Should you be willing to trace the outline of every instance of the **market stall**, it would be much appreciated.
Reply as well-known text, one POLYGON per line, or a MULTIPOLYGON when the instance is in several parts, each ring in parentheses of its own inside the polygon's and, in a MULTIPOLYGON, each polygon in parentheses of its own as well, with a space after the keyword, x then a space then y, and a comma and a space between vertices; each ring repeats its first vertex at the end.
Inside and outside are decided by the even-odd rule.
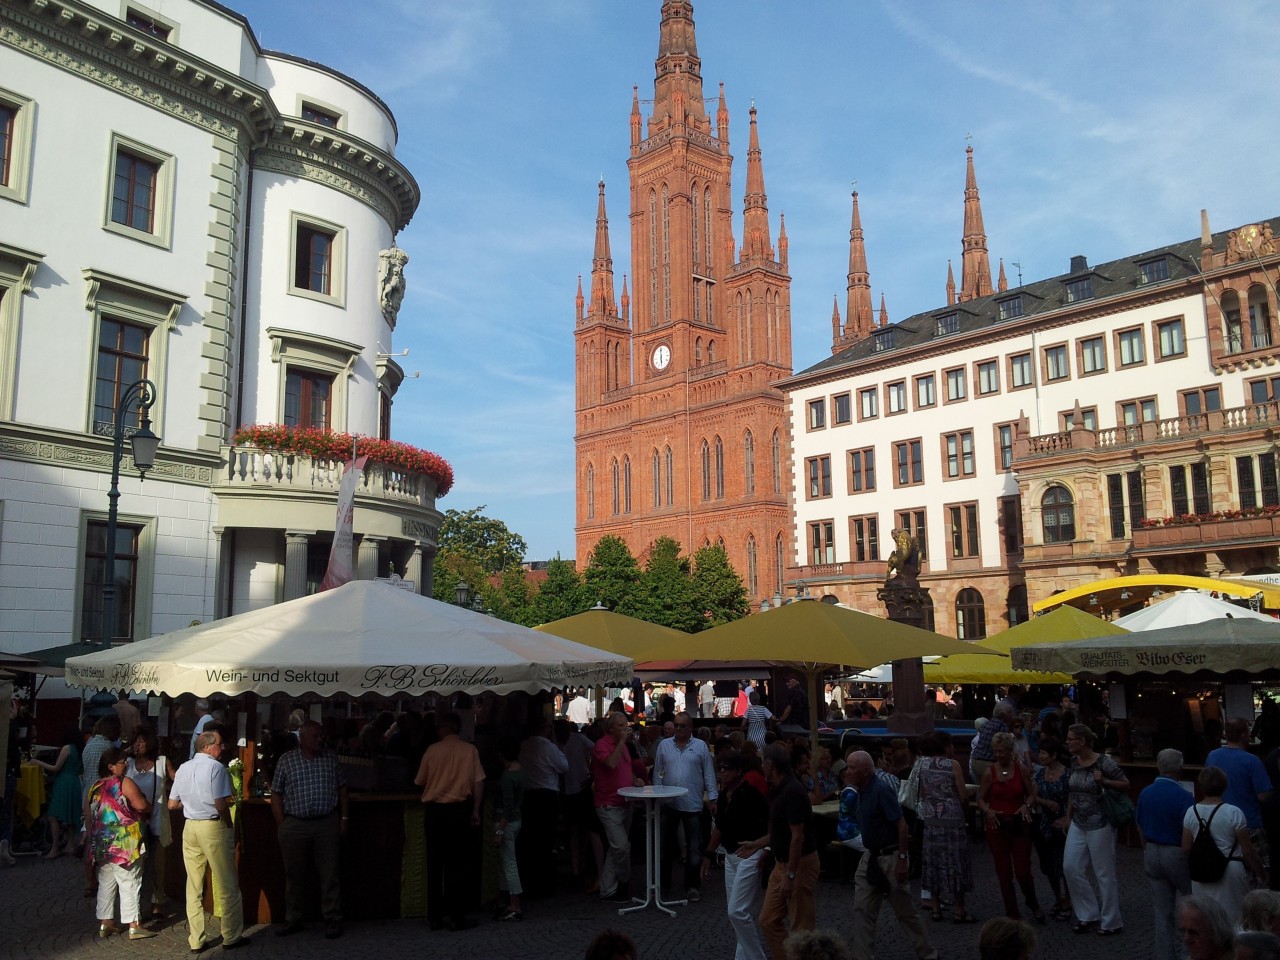
MULTIPOLYGON (((67 660, 66 679, 70 685, 179 696, 227 697, 228 722, 240 741, 243 788, 238 813, 241 879, 247 922, 262 922, 283 909, 283 875, 263 778, 255 770, 268 728, 279 730, 290 709, 301 704, 334 735, 353 713, 352 701, 425 705, 424 696, 438 702, 455 695, 533 693, 568 684, 599 685, 629 682, 633 660, 372 581, 354 581, 333 590, 67 660)), ((365 777, 353 797, 349 839, 344 848, 344 911, 352 918, 420 915, 423 909, 421 815, 417 792, 406 792, 401 779, 392 791, 377 769, 348 764, 348 780, 365 777)))

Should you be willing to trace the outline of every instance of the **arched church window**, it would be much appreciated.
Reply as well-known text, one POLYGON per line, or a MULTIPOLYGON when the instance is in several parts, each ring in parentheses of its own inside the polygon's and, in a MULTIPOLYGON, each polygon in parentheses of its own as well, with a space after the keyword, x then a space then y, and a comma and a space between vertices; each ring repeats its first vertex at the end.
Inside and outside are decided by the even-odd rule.
POLYGON ((759 595, 757 545, 753 534, 749 534, 747 540, 747 590, 748 598, 754 598, 759 595))
POLYGON ((593 519, 595 515, 594 467, 592 464, 588 464, 586 474, 586 489, 587 515, 588 519, 593 519))
POLYGON ((619 464, 616 458, 611 461, 612 510, 613 515, 619 515, 621 505, 619 464))
POLYGON ((623 513, 630 514, 632 507, 632 484, 631 465, 629 456, 624 458, 623 467, 623 513))
POLYGON ((743 442, 744 454, 744 488, 747 495, 754 495, 755 489, 755 469, 754 440, 752 432, 749 428, 745 433, 743 442))
POLYGON ((710 447, 707 441, 703 439, 701 446, 702 490, 702 500, 709 500, 711 496, 711 470, 710 447))
POLYGON ((725 494, 725 474, 724 451, 723 442, 718 435, 715 439, 715 477, 716 499, 723 499, 725 494))
POLYGON ((661 495, 662 491, 661 476, 661 462, 658 450, 655 448, 652 453, 652 490, 653 506, 656 508, 661 506, 661 495))
POLYGON ((666 488, 666 502, 669 507, 674 503, 673 493, 674 485, 673 475, 673 456, 671 448, 669 446, 665 448, 666 488))

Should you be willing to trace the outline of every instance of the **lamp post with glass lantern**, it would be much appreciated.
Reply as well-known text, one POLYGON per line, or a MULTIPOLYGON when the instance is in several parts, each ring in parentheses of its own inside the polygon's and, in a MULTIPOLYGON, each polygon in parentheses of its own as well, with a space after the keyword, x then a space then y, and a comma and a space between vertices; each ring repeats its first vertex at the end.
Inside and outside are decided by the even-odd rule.
POLYGON ((112 438, 113 446, 111 483, 108 495, 109 501, 103 584, 103 618, 101 642, 110 646, 116 625, 117 613, 117 589, 115 572, 120 468, 124 452, 125 419, 134 407, 141 418, 139 427, 130 437, 132 459, 141 481, 154 464, 161 439, 152 432, 149 411, 158 395, 155 386, 150 380, 142 379, 130 385, 122 392, 115 409, 112 438))

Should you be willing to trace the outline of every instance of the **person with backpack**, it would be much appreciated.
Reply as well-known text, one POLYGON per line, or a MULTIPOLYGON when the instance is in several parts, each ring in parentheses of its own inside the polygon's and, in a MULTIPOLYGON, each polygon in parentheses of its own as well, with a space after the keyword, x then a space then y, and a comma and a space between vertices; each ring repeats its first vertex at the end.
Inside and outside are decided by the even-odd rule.
POLYGON ((1241 915, 1244 896, 1249 892, 1250 875, 1265 883, 1264 867, 1249 837, 1246 818, 1240 808, 1223 801, 1229 778, 1221 768, 1208 765, 1199 775, 1197 783, 1203 799, 1188 810, 1183 820, 1182 849, 1187 853, 1193 896, 1210 898, 1218 902, 1233 920, 1241 915))

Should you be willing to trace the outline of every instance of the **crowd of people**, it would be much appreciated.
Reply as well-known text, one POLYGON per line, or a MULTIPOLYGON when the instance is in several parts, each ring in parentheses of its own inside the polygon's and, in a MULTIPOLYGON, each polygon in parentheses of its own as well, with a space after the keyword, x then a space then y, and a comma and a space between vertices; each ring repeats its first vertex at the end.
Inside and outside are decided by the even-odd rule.
MULTIPOLYGON (((1156 759, 1158 776, 1125 811, 1115 798, 1132 796, 1124 769, 1103 749, 1100 716, 1084 722, 1071 699, 1030 710, 1013 687, 979 726, 964 763, 946 730, 888 742, 877 758, 860 748, 835 756, 785 724, 808 709, 798 685, 788 683, 773 710, 760 703, 762 690, 737 685, 747 704, 722 721, 714 686, 690 704, 709 721, 700 724, 661 687, 643 697, 653 720, 638 726, 619 696, 602 718, 576 721, 573 696, 558 700, 561 716, 550 716, 532 704, 520 726, 508 716, 481 735, 456 712, 416 718, 372 716, 356 736, 370 751, 421 747, 408 752, 423 809, 428 925, 433 930, 468 930, 480 906, 480 844, 492 842, 501 865, 494 919, 520 923, 541 899, 572 889, 612 905, 632 904, 634 804, 621 791, 646 784, 685 787, 684 796, 661 806, 662 898, 697 902, 716 871, 722 873, 728 929, 740 960, 873 957, 885 902, 917 958, 937 957, 928 922, 986 923, 975 939, 984 958, 1024 958, 1036 943, 1036 925, 1111 938, 1124 932, 1124 896, 1116 875, 1117 831, 1133 820, 1150 886, 1157 955, 1198 960, 1280 960, 1280 893, 1274 892, 1267 824, 1273 787, 1266 763, 1250 751, 1250 723, 1232 719, 1196 781, 1198 801, 1181 778, 1183 755, 1166 749, 1156 759), (818 926, 817 893, 823 852, 834 840, 857 859, 848 916, 852 948, 818 926), (989 857, 1004 917, 975 918, 970 897, 989 857), (564 836, 571 877, 560 877, 556 837, 564 836)), ((98 720, 89 739, 70 728, 53 759, 39 761, 51 777, 49 858, 83 855, 87 896, 95 898, 99 935, 148 939, 163 913, 162 850, 172 842, 170 812, 181 813, 188 941, 193 952, 212 944, 203 905, 206 872, 212 872, 224 950, 248 943, 234 862, 233 789, 226 765, 231 735, 218 712, 200 704, 189 759, 172 769, 151 728, 122 697, 123 707, 98 720)), ((288 937, 302 929, 312 877, 317 880, 326 937, 343 936, 339 851, 348 826, 348 790, 336 753, 325 745, 325 728, 299 714, 270 770, 270 801, 285 877, 285 914, 276 918, 275 935, 288 937)), ((600 950, 628 950, 620 934, 601 940, 600 950)))

